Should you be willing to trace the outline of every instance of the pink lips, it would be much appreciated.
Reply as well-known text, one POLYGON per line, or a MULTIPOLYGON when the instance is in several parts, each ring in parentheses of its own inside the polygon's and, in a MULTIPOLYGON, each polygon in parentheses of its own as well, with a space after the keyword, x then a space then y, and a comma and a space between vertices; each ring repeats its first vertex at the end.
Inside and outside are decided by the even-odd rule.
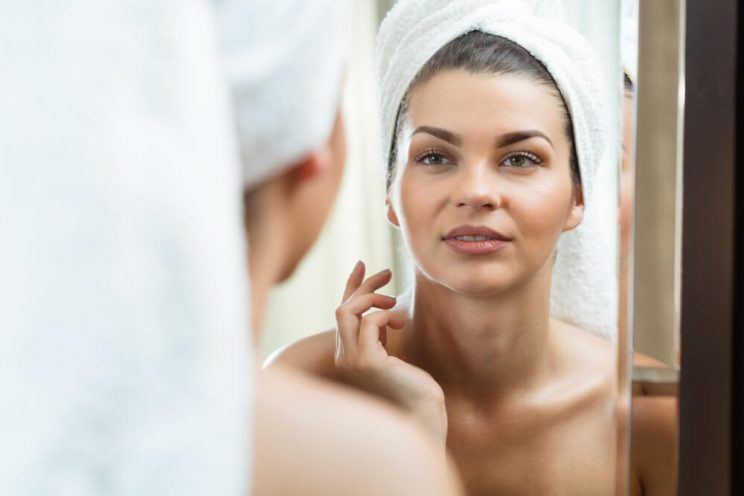
POLYGON ((449 231, 442 239, 446 244, 456 252, 468 255, 481 255, 494 253, 499 251, 506 247, 511 241, 511 239, 494 230, 484 226, 475 226, 463 225, 449 231))

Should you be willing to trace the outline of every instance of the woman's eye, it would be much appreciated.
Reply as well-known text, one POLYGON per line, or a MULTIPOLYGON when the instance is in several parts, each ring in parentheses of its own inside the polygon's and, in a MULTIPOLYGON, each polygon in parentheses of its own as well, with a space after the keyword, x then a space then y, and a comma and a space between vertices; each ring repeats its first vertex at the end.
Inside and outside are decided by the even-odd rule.
POLYGON ((524 152, 520 152, 514 154, 508 155, 502 162, 502 164, 508 167, 519 168, 526 168, 536 166, 541 164, 540 159, 536 156, 532 154, 524 152))
POLYGON ((436 152, 427 152, 416 157, 415 161, 422 164, 430 166, 447 165, 451 163, 449 159, 444 155, 440 153, 436 152))

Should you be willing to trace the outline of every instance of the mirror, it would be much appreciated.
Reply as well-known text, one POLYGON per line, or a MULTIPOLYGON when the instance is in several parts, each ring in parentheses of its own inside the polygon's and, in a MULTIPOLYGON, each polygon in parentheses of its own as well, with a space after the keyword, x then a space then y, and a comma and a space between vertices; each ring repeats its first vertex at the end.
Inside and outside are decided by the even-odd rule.
MULTIPOLYGON (((666 0, 657 2, 626 2, 626 9, 639 12, 637 24, 626 29, 638 32, 637 76, 626 114, 629 118, 627 136, 634 137, 634 146, 625 146, 632 157, 623 171, 621 204, 631 205, 635 215, 625 214, 628 235, 624 236, 621 281, 626 288, 621 294, 620 329, 627 329, 628 341, 632 343, 625 358, 631 370, 633 392, 630 425, 630 471, 644 465, 660 476, 661 494, 676 494, 677 450, 677 399, 680 356, 679 326, 681 225, 682 129, 684 102, 684 3, 680 0, 666 0), (641 448, 655 443, 656 460, 644 461, 641 448)), ((631 494, 640 494, 641 490, 631 478, 631 494)))
MULTIPOLYGON (((559 10, 556 1, 535 0, 531 3, 559 17, 589 39, 599 63, 602 100, 607 111, 608 143, 597 183, 596 207, 603 213, 602 233, 620 275, 619 328, 616 338, 616 383, 611 408, 617 421, 607 438, 614 448, 608 466, 613 467, 612 484, 615 494, 628 494, 634 490, 630 414, 637 405, 630 402, 630 389, 644 396, 674 395, 679 346, 674 339, 678 285, 677 256, 678 220, 676 211, 679 107, 679 44, 671 48, 664 44, 669 39, 679 40, 679 4, 670 12, 668 2, 645 2, 643 6, 621 1, 592 2, 565 0, 559 10), (629 17, 641 20, 637 78, 630 96, 625 99, 618 75, 623 73, 622 42, 625 28, 620 25, 629 17), (627 203, 636 216, 627 236, 618 230, 619 207, 627 203), (626 163, 622 164, 621 140, 626 124, 629 138, 637 136, 635 146, 624 142, 626 163), (618 189, 628 180, 630 196, 618 200, 618 189), (621 115, 624 102, 630 103, 626 116, 621 115)), ((371 272, 391 267, 394 278, 384 293, 401 295, 416 278, 399 232, 385 221, 385 183, 381 155, 375 80, 374 40, 378 24, 395 1, 389 0, 355 2, 353 37, 344 102, 349 142, 349 158, 342 189, 332 217, 320 240, 292 280, 273 292, 267 315, 262 351, 266 355, 305 336, 335 327, 334 310, 339 304, 348 273, 357 260, 363 259, 371 272), (302 308, 301 312, 287 312, 287 308, 302 308)))
POLYGON ((637 122, 636 130, 635 207, 633 250, 633 295, 631 311, 632 317, 634 350, 653 358, 670 369, 679 368, 679 286, 680 282, 679 257, 681 214, 681 147, 682 115, 684 103, 684 73, 681 65, 683 50, 679 1, 671 0, 642 6, 640 28, 641 50, 638 57, 637 122))

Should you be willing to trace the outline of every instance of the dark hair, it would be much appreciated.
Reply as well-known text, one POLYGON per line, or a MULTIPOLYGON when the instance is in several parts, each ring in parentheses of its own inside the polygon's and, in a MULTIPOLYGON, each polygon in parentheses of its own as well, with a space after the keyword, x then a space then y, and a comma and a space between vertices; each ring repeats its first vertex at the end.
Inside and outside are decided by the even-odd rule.
POLYGON ((634 92, 634 85, 627 72, 623 73, 624 88, 625 92, 630 95, 634 92))
POLYGON ((407 109, 409 95, 413 88, 428 81, 437 74, 445 70, 463 69, 474 74, 513 74, 528 78, 551 89, 561 104, 561 111, 565 120, 565 131, 570 143, 570 168, 573 181, 580 186, 581 180, 575 148, 572 121, 565 102, 554 80, 544 65, 524 48, 510 40, 499 36, 476 31, 472 31, 453 40, 438 50, 417 73, 406 92, 399 107, 394 128, 387 170, 387 187, 392 183, 397 152, 396 147, 397 137, 400 131, 401 120, 407 109))

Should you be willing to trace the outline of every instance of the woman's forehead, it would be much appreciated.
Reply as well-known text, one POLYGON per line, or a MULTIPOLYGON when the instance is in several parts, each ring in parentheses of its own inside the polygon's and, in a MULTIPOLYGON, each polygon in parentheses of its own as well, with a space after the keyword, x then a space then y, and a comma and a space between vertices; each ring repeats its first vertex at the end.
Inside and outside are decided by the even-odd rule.
POLYGON ((482 132, 486 129, 496 132, 510 132, 524 128, 537 129, 548 135, 562 135, 565 121, 560 100, 553 90, 545 85, 523 76, 507 74, 475 74, 461 70, 444 71, 415 87, 409 96, 406 114, 406 127, 416 127, 424 125, 440 127, 459 133, 467 134, 470 130, 482 132))

